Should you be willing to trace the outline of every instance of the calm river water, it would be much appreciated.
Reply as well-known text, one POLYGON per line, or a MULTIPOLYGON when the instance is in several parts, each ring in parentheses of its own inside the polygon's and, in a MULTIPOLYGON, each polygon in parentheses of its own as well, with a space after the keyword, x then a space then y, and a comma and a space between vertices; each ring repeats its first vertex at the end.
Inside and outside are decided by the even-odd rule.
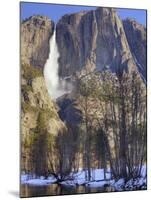
POLYGON ((73 194, 77 194, 92 193, 96 193, 107 192, 114 191, 114 188, 108 187, 103 187, 91 188, 87 186, 78 186, 74 187, 68 186, 64 186, 56 184, 52 184, 47 186, 34 186, 25 184, 22 184, 21 187, 21 197, 28 197, 45 196, 62 195, 73 194))

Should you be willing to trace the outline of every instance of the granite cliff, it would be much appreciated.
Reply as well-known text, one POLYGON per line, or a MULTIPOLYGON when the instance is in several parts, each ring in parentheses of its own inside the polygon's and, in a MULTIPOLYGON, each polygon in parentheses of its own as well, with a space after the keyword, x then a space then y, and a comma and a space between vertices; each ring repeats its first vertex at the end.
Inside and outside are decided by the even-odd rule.
MULTIPOLYGON (((133 23, 127 23, 127 20, 123 22, 118 16, 115 9, 105 8, 99 8, 92 11, 84 11, 77 13, 63 16, 59 21, 56 26, 58 47, 60 55, 59 62, 60 67, 59 70, 59 75, 63 77, 87 72, 91 72, 96 69, 99 70, 105 69, 109 69, 113 72, 117 72, 122 70, 131 71, 135 70, 137 71, 139 67, 134 56, 134 55, 143 66, 144 70, 147 67, 145 62, 146 58, 146 42, 145 37, 146 31, 144 27, 136 22, 133 25, 131 29, 129 25, 133 23), (143 50, 143 54, 141 57, 142 52, 143 50)), ((144 78, 145 71, 141 71, 139 70, 144 78)))
POLYGON ((30 64, 35 67, 43 68, 46 61, 48 57, 49 53, 49 40, 51 37, 53 33, 54 27, 54 22, 46 17, 45 16, 35 15, 36 16, 31 16, 31 17, 25 20, 21 23, 21 59, 26 63, 30 64))
MULTIPOLYGON (((59 53, 59 76, 63 77, 74 76, 80 74, 97 70, 109 69, 113 72, 117 72, 121 70, 131 71, 138 70, 146 81, 146 30, 143 25, 140 24, 134 20, 128 19, 122 21, 117 14, 115 9, 109 8, 97 8, 96 10, 84 11, 77 13, 64 15, 56 24, 56 37, 59 53)), ((48 57, 49 53, 49 41, 54 31, 54 22, 46 17, 37 15, 39 16, 33 16, 23 21, 21 25, 21 59, 26 63, 30 64, 35 67, 43 68, 48 57)))
MULTIPOLYGON (((56 26, 57 38, 57 42, 60 55, 59 60, 59 75, 62 77, 68 77, 71 79, 75 78, 77 82, 81 79, 87 74, 92 74, 98 71, 108 70, 116 74, 119 74, 124 71, 130 75, 128 76, 132 76, 133 72, 137 72, 138 80, 142 81, 142 87, 144 88, 146 81, 146 30, 142 25, 135 21, 129 19, 122 21, 118 15, 115 9, 109 8, 100 8, 90 11, 84 11, 77 13, 63 16, 59 21, 56 26)), ((57 100, 58 104, 60 107, 60 112, 66 122, 73 123, 81 123, 82 116, 80 111, 78 107, 79 101, 75 98, 69 95, 65 95, 57 100), (74 117, 75 121, 70 119, 74 117)), ((145 94, 145 88, 144 91, 145 94)))

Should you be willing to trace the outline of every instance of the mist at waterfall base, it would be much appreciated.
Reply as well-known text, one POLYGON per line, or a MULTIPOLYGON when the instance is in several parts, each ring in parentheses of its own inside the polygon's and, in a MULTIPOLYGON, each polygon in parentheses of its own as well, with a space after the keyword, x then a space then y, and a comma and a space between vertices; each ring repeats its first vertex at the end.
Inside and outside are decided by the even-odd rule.
POLYGON ((53 35, 51 38, 49 42, 50 51, 49 56, 46 62, 44 69, 44 75, 48 91, 48 92, 51 97, 51 98, 56 99, 61 96, 67 93, 70 93, 72 89, 72 84, 64 79, 59 78, 58 69, 59 71, 58 57, 59 59, 59 53, 56 41, 56 33, 55 29, 53 35))

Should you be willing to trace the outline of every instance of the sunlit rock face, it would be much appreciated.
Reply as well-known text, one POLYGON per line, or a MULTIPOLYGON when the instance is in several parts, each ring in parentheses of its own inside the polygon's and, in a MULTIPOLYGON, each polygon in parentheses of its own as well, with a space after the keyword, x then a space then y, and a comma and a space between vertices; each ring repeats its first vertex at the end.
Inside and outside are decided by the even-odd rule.
POLYGON ((54 24, 51 20, 46 17, 42 16, 33 16, 25 20, 21 24, 21 171, 31 171, 31 162, 30 158, 31 154, 31 143, 33 136, 34 138, 35 133, 40 134, 37 130, 42 125, 43 127, 51 137, 56 137, 60 131, 64 129, 65 125, 60 119, 58 113, 58 108, 56 104, 52 99, 48 93, 48 89, 46 83, 43 72, 45 64, 48 58, 50 48, 49 43, 54 31, 54 24), (43 119, 44 124, 40 124, 39 119, 43 119))
POLYGON ((61 120, 58 114, 58 108, 56 104, 49 95, 48 92, 43 74, 41 70, 37 68, 31 66, 24 63, 22 66, 21 71, 22 75, 21 80, 21 170, 26 171, 31 170, 30 157, 31 153, 31 149, 30 145, 32 140, 31 138, 36 134, 40 134, 40 132, 37 132, 37 128, 40 127, 42 128, 39 119, 40 116, 43 120, 44 124, 42 125, 43 127, 47 132, 50 136, 54 137, 58 135, 59 131, 64 129, 65 125, 61 120))
POLYGON ((45 16, 35 15, 37 16, 32 16, 21 23, 21 58, 24 62, 36 67, 43 68, 46 61, 48 57, 49 53, 49 40, 53 33, 54 29, 54 22, 46 17, 45 16))
MULTIPOLYGON (((100 8, 90 11, 84 11, 77 13, 63 16, 59 21, 56 28, 57 36, 57 42, 60 55, 59 60, 59 75, 62 77, 73 75, 84 72, 90 72, 96 69, 98 70, 109 69, 114 72, 123 71, 123 70, 131 72, 131 71, 138 70, 138 65, 136 64, 136 60, 133 56, 133 51, 131 42, 127 35, 131 35, 131 38, 135 37, 135 35, 128 32, 126 25, 123 28, 123 23, 116 13, 115 9, 109 8, 100 8)), ((144 39, 145 31, 142 35, 142 40, 144 39)), ((137 43, 136 38, 133 42, 137 43)), ((146 66, 145 62, 142 63, 146 66)), ((144 52, 145 54, 145 47, 144 52)))

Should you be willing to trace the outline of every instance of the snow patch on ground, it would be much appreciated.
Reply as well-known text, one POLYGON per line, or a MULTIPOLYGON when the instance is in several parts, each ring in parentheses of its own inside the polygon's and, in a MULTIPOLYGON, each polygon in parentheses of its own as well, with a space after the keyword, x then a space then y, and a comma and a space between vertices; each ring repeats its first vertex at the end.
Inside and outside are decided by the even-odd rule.
POLYGON ((114 184, 116 182, 113 180, 106 180, 108 181, 104 180, 102 181, 96 181, 87 183, 86 186, 88 186, 92 188, 106 187, 107 187, 114 184))
POLYGON ((22 184, 37 185, 37 186, 40 185, 38 186, 42 185, 40 186, 48 185, 52 184, 56 182, 56 179, 52 177, 49 177, 46 179, 42 176, 38 178, 35 177, 30 175, 24 175, 26 174, 22 175, 21 176, 21 182, 22 184))
MULTIPOLYGON (((112 177, 109 169, 107 170, 106 175, 106 180, 104 180, 104 169, 93 169, 91 174, 93 175, 93 178, 89 181, 86 180, 86 176, 87 172, 86 170, 80 170, 79 172, 70 174, 70 177, 72 177, 72 180, 68 180, 60 182, 61 185, 67 186, 74 187, 82 185, 93 188, 102 187, 109 187, 107 186, 114 187, 114 188, 116 191, 120 191, 134 189, 140 189, 140 187, 146 189, 147 180, 146 179, 146 166, 143 166, 141 171, 142 177, 137 179, 130 179, 126 184, 124 179, 122 179, 122 178, 117 181, 115 181, 112 177)), ((23 184, 36 185, 43 186, 52 184, 56 182, 57 181, 53 176, 49 176, 46 180, 45 178, 41 176, 42 177, 36 178, 33 174, 33 176, 25 174, 22 174, 21 177, 21 183, 23 184)))
MULTIPOLYGON (((94 169, 91 174, 93 175, 93 179, 92 177, 90 181, 87 181, 85 175, 86 177, 87 170, 82 170, 78 172, 77 173, 72 175, 73 176, 73 180, 64 181, 59 184, 66 185, 76 186, 79 185, 101 185, 103 184, 103 180, 106 184, 106 181, 104 181, 104 169, 94 169)), ((111 175, 110 171, 107 171, 106 175, 106 179, 111 179, 111 175)))
POLYGON ((118 191, 122 191, 123 189, 124 184, 125 186, 125 182, 123 178, 120 179, 116 182, 113 184, 111 185, 115 187, 114 188, 118 191))

